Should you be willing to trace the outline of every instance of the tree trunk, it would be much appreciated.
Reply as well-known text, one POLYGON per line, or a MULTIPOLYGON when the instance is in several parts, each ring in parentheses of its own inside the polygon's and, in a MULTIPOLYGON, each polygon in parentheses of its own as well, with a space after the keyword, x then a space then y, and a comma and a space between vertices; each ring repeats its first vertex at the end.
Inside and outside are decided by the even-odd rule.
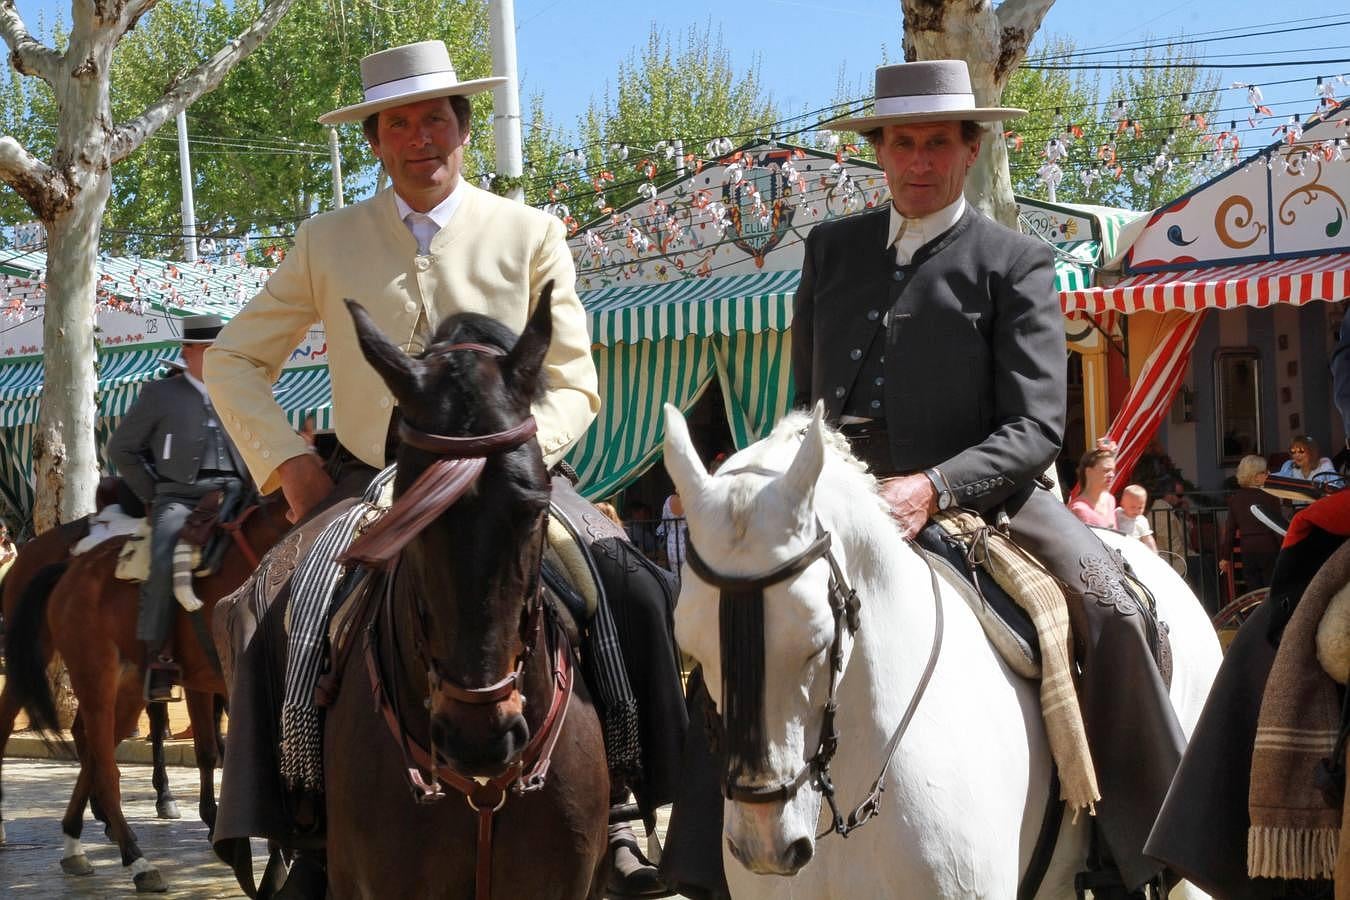
MULTIPOLYGON (((962 59, 967 63, 977 106, 997 107, 1009 77, 1025 55, 1026 49, 1053 0, 1007 0, 996 10, 989 0, 901 0, 904 17, 904 54, 906 60, 962 59)), ((1017 208, 1012 189, 1002 122, 989 123, 978 158, 968 177, 965 192, 967 200, 1000 223, 1017 229, 1017 208)))
POLYGON ((102 216, 110 190, 111 176, 106 168, 101 175, 87 172, 68 212, 47 223, 49 260, 62 261, 47 271, 44 329, 44 384, 34 445, 34 463, 37 485, 34 529, 39 532, 90 513, 99 476, 95 439, 97 364, 94 329, 98 242, 102 216))

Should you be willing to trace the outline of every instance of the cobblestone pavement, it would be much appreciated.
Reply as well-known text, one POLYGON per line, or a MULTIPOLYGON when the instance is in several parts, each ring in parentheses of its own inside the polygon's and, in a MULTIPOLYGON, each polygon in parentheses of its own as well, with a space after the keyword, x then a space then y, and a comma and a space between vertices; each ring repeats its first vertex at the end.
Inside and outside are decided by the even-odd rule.
MULTIPOLYGON (((87 814, 82 839, 85 851, 96 872, 92 876, 76 877, 65 875, 58 866, 62 853, 60 822, 72 790, 77 769, 73 763, 8 758, 3 763, 3 814, 7 843, 0 845, 0 898, 22 897, 26 900, 53 900, 57 898, 101 898, 137 896, 130 874, 122 867, 116 846, 104 837, 101 825, 87 814)), ((196 816, 197 776, 195 769, 170 766, 167 771, 184 818, 172 821, 156 819, 150 766, 121 765, 123 810, 149 863, 158 866, 169 887, 168 897, 190 900, 243 897, 229 869, 214 856, 207 840, 207 829, 196 816)), ((265 855, 255 855, 255 872, 260 875, 265 864, 265 855)), ((668 823, 668 810, 663 810, 657 825, 662 831, 668 823)), ((262 843, 254 841, 255 853, 262 853, 262 843)), ((641 837, 640 822, 633 824, 641 837)))
MULTIPOLYGON (((134 896, 136 892, 129 872, 121 865, 117 847, 104 837, 101 825, 87 815, 81 841, 96 873, 82 877, 65 876, 58 865, 63 851, 60 821, 71 793, 77 769, 73 763, 6 759, 3 768, 4 803, 3 812, 7 843, 0 846, 0 895, 46 900, 50 898, 97 898, 134 896)), ((207 839, 207 828, 196 818, 197 775, 194 769, 169 767, 171 785, 184 817, 176 821, 156 819, 150 766, 122 765, 121 770, 123 809, 148 861, 159 868, 169 887, 169 897, 197 900, 242 896, 229 869, 214 856, 207 839)), ((255 859, 255 870, 260 873, 266 857, 255 859)))

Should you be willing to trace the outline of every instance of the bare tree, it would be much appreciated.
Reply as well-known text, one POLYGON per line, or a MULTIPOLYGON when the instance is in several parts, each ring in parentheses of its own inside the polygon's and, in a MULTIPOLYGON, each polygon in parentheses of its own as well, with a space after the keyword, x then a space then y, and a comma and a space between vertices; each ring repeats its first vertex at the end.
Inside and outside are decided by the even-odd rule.
MULTIPOLYGON (((996 8, 990 0, 901 0, 904 22, 903 46, 906 60, 964 59, 968 64, 977 105, 997 107, 1007 81, 1020 62, 1054 0, 1006 0, 996 8)), ((1015 229, 1017 210, 1012 191, 1006 147, 1000 132, 991 132, 984 141, 979 158, 967 181, 966 196, 988 215, 1015 229)))
POLYGON ((111 167, 133 152, 165 122, 220 84, 230 69, 257 47, 290 7, 294 0, 267 0, 252 24, 208 59, 173 80, 160 97, 132 119, 115 124, 111 104, 111 66, 114 49, 136 22, 153 8, 157 0, 72 0, 72 25, 64 53, 44 45, 30 34, 11 0, 0 0, 0 34, 10 48, 10 62, 20 74, 41 78, 51 89, 58 109, 57 136, 49 163, 38 159, 11 135, 0 136, 0 178, 18 193, 44 225, 48 234, 44 339, 45 375, 33 455, 36 474, 35 526, 38 532, 91 511, 97 478, 94 325, 96 269, 101 223, 111 188, 111 167))

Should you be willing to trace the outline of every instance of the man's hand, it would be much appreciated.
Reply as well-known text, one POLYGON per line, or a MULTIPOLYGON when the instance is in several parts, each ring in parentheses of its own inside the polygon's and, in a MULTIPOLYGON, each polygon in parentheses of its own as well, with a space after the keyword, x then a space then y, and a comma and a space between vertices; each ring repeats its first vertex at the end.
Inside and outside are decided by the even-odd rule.
POLYGON ((919 473, 885 480, 881 483, 880 492, 890 510, 892 518, 896 521, 906 539, 912 539, 922 528, 937 509, 937 495, 932 483, 925 474, 919 473))
POLYGON ((281 482, 283 494, 290 508, 287 518, 292 523, 300 521, 333 490, 334 484, 317 456, 310 452, 287 460, 278 467, 277 474, 281 482))

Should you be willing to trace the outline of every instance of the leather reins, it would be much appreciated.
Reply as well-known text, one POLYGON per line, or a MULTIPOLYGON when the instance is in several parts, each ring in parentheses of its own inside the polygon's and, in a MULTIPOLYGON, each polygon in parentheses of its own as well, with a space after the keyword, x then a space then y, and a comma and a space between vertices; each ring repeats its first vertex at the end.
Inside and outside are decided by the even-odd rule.
MULTIPOLYGON (((907 707, 884 750, 884 762, 866 797, 845 817, 840 812, 829 766, 838 748, 839 735, 836 723, 838 687, 843 675, 843 634, 855 635, 860 627, 860 600, 855 590, 851 588, 830 546, 832 536, 817 519, 818 537, 802 552, 765 573, 757 576, 729 576, 713 570, 697 553, 691 541, 687 545, 686 560, 697 577, 723 592, 721 602, 729 602, 727 594, 756 592, 798 576, 823 557, 830 567, 829 600, 835 626, 829 654, 829 684, 819 739, 814 753, 792 777, 764 787, 741 785, 728 773, 723 783, 724 793, 729 800, 755 804, 789 801, 808 781, 821 793, 831 809, 831 825, 817 836, 818 840, 834 832, 845 838, 877 814, 890 764, 933 675, 941 649, 945 624, 936 570, 929 564, 935 611, 934 636, 929 658, 907 707)), ((729 475, 748 473, 779 477, 784 473, 759 467, 747 467, 723 473, 729 475)))
MULTIPOLYGON (((548 712, 518 758, 496 776, 465 776, 408 735, 394 677, 384 678, 377 631, 382 620, 396 646, 399 631, 394 627, 394 589, 400 552, 417 535, 470 489, 484 470, 487 456, 520 447, 536 433, 537 425, 532 415, 511 428, 485 435, 449 436, 422 431, 403 419, 398 428, 403 443, 439 456, 394 503, 340 558, 342 562, 358 562, 381 570, 384 583, 379 606, 363 637, 365 663, 377 710, 403 755, 404 769, 414 801, 425 805, 445 799, 444 784, 462 795, 477 817, 475 898, 483 900, 490 898, 493 820, 511 790, 520 795, 543 789, 575 686, 570 647, 559 625, 550 618, 546 640, 551 650, 552 691, 548 712)), ((426 647, 427 616, 420 602, 415 607, 415 651, 427 670, 429 715, 431 693, 442 690, 458 703, 483 706, 504 700, 517 690, 523 673, 544 628, 543 582, 538 570, 527 592, 520 631, 523 648, 512 672, 498 682, 484 687, 465 687, 446 676, 426 647)), ((458 349, 498 357, 506 352, 486 344, 462 343, 432 349, 428 356, 441 356, 458 349)), ((548 529, 539 525, 541 554, 548 529)))

